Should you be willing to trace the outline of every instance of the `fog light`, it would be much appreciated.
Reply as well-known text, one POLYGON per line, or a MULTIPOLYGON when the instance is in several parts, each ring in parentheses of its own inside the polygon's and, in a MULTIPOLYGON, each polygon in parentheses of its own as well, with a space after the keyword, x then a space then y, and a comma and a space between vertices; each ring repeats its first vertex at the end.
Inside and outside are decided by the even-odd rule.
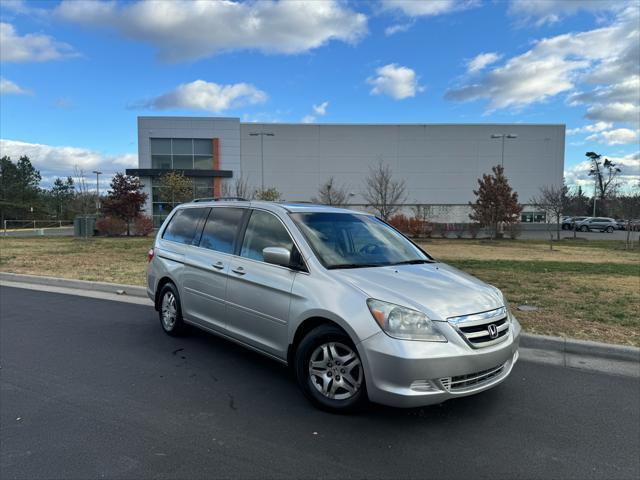
POLYGON ((410 389, 414 391, 426 393, 434 393, 441 392, 441 389, 436 386, 433 381, 429 380, 416 380, 410 385, 410 389))

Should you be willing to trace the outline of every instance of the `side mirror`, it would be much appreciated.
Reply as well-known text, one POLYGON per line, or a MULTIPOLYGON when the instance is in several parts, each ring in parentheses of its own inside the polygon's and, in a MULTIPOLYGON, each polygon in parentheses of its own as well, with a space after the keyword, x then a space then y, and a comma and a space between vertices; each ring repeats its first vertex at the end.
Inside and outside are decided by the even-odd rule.
POLYGON ((285 248, 279 247, 267 247, 262 250, 264 262, 286 267, 290 267, 291 257, 291 252, 285 248))

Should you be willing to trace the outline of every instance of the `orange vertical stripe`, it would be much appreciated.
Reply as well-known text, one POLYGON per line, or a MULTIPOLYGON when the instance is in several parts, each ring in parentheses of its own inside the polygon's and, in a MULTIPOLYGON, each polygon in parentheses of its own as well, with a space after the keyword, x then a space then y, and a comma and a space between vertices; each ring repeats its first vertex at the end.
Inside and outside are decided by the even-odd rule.
MULTIPOLYGON (((212 138, 213 162, 213 170, 220 170, 220 142, 219 138, 212 138)), ((218 177, 214 177, 213 182, 214 197, 221 197, 221 179, 218 177)))

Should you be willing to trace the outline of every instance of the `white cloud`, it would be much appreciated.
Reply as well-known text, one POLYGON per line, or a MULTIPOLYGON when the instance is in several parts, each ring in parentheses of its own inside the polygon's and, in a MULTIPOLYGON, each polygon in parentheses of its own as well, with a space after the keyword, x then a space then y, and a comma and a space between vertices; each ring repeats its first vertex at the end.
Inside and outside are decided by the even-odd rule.
MULTIPOLYGON (((616 164, 622 170, 617 180, 622 191, 630 191, 637 186, 640 179, 640 151, 621 157, 604 156, 616 164)), ((588 197, 593 194, 594 177, 588 175, 591 165, 590 161, 586 160, 574 165, 566 169, 564 173, 566 184, 571 187, 581 186, 588 197)))
POLYGON ((306 115, 301 119, 301 123, 314 123, 318 116, 323 116, 326 114, 326 110, 329 104, 328 100, 316 105, 312 105, 312 107, 314 114, 310 114, 306 115))
POLYGON ((216 113, 246 105, 258 104, 266 101, 268 94, 247 83, 242 83, 223 85, 201 80, 197 80, 190 83, 181 84, 174 90, 154 98, 138 103, 134 107, 148 108, 156 110, 180 109, 197 110, 202 110, 216 113))
POLYGON ((397 11, 407 16, 411 17, 432 16, 444 14, 477 6, 480 2, 476 0, 382 0, 381 5, 382 10, 387 11, 397 11))
POLYGON ((19 95, 29 95, 32 93, 28 90, 24 89, 13 82, 0 76, 0 95, 6 95, 10 94, 19 95))
POLYGON ((593 90, 585 92, 577 92, 571 95, 567 99, 570 105, 588 105, 586 118, 603 121, 628 123, 638 126, 640 122, 640 75, 632 74, 624 78, 619 79, 617 83, 602 87, 598 87, 593 90))
POLYGON ((565 17, 584 11, 595 13, 617 10, 625 6, 625 2, 621 0, 511 0, 508 11, 508 13, 521 19, 526 22, 532 22, 539 26, 546 24, 552 24, 558 22, 565 17))
POLYGON ((613 123, 607 122, 597 122, 597 123, 571 129, 566 130, 566 135, 574 135, 582 133, 590 133, 599 132, 613 128, 613 123))
POLYGON ((482 70, 489 65, 494 63, 500 59, 503 56, 494 52, 489 52, 487 53, 482 53, 478 55, 472 59, 467 63, 467 73, 476 73, 482 70))
POLYGON ((628 102, 624 103, 620 102, 616 102, 611 104, 598 104, 588 107, 585 117, 592 120, 597 120, 613 122, 621 122, 634 124, 638 124, 640 120, 640 107, 637 102, 636 104, 628 102))
POLYGON ((32 62, 38 62, 63 59, 78 56, 78 53, 69 45, 65 43, 57 41, 51 37, 46 35, 33 33, 20 36, 12 25, 3 21, 0 25, 0 61, 21 63, 32 62))
POLYGON ((48 9, 36 7, 33 3, 28 3, 24 0, 2 0, 0 7, 4 12, 2 13, 9 13, 9 15, 2 15, 8 18, 11 14, 16 15, 23 15, 40 20, 48 15, 48 9))
POLYGON ((424 88, 419 85, 417 75, 413 69, 393 63, 383 66, 376 69, 376 76, 367 78, 367 82, 374 87, 370 92, 373 95, 387 95, 397 100, 415 96, 417 92, 421 92, 424 88))
POLYGON ((384 32, 386 36, 391 36, 397 33, 403 33, 409 30, 410 30, 413 25, 412 21, 409 23, 395 24, 390 26, 386 28, 384 32))
POLYGON ((224 51, 250 49, 270 53, 296 54, 320 47, 333 40, 355 43, 367 33, 367 17, 348 8, 343 2, 336 0, 314 1, 261 1, 253 2, 190 0, 157 1, 145 0, 120 4, 113 2, 64 0, 56 10, 57 15, 66 20, 89 27, 99 26, 112 28, 129 38, 151 44, 159 51, 159 57, 165 61, 174 62, 204 58, 224 51))
POLYGON ((639 67, 637 59, 640 52, 640 29, 638 25, 638 9, 630 8, 620 12, 610 25, 582 32, 562 34, 536 41, 531 49, 522 54, 513 57, 477 77, 463 77, 461 84, 447 92, 446 97, 451 100, 464 101, 487 99, 489 110, 508 108, 520 108, 533 103, 543 102, 561 93, 570 93, 568 100, 570 105, 586 104, 587 108, 587 118, 597 121, 614 122, 633 122, 640 102, 638 84, 639 67), (596 86, 585 92, 577 92, 577 85, 583 87, 596 86))
POLYGON ((328 101, 324 101, 318 105, 313 105, 312 107, 314 112, 318 115, 323 116, 326 114, 326 110, 329 104, 329 102, 328 101))
POLYGON ((45 179, 53 180, 55 176, 65 177, 74 175, 74 170, 76 166, 84 171, 88 178, 89 186, 96 183, 91 181, 91 174, 93 170, 99 169, 106 175, 102 178, 106 183, 115 172, 123 171, 127 168, 133 168, 137 166, 137 154, 107 155, 86 148, 67 146, 55 146, 4 139, 0 139, 0 156, 10 156, 14 161, 23 155, 28 156, 35 167, 42 173, 43 183, 47 183, 45 179))
POLYGON ((592 141, 596 141, 600 143, 604 143, 610 145, 627 144, 636 143, 638 139, 638 132, 627 128, 617 128, 619 129, 607 130, 588 136, 585 140, 592 141))

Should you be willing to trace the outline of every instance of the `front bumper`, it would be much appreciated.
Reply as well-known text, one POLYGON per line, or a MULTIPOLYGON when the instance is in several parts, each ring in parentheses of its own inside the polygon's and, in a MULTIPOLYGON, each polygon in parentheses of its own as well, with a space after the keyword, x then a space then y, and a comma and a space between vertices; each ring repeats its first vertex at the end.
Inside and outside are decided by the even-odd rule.
POLYGON ((447 343, 399 340, 390 337, 382 331, 363 341, 358 346, 365 370, 369 399, 374 402, 396 407, 417 407, 440 403, 448 399, 475 394, 496 386, 507 378, 518 358, 518 342, 521 328, 516 319, 512 318, 512 324, 506 339, 502 342, 493 346, 479 349, 472 349, 453 328, 445 323, 442 328, 446 329, 447 343))

